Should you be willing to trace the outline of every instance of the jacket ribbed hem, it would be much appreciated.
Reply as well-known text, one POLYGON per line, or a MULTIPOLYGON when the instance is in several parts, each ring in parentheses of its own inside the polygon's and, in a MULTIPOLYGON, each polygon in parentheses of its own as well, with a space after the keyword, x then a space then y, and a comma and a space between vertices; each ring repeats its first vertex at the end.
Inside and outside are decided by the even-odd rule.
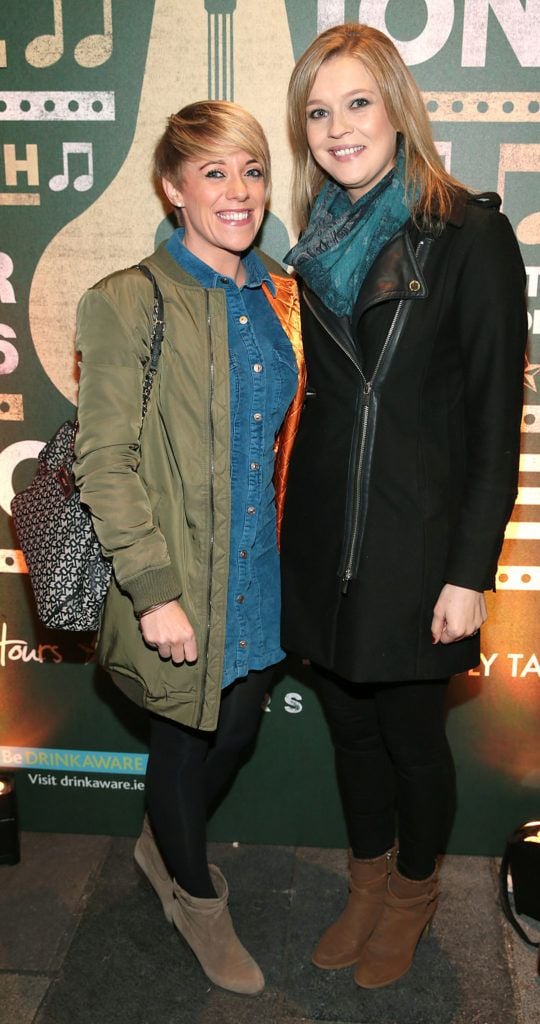
POLYGON ((174 568, 169 564, 162 567, 149 570, 129 580, 120 582, 121 588, 127 592, 133 601, 134 611, 137 614, 156 604, 172 600, 179 597, 182 590, 180 582, 174 568))

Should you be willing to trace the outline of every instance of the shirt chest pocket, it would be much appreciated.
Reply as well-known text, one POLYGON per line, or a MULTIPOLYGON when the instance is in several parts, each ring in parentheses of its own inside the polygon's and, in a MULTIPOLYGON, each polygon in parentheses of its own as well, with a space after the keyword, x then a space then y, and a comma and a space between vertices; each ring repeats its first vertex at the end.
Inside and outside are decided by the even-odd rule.
POLYGON ((272 411, 273 425, 276 432, 279 428, 296 391, 298 380, 298 372, 296 360, 292 348, 288 351, 281 348, 273 348, 271 360, 271 373, 272 381, 269 405, 272 411))

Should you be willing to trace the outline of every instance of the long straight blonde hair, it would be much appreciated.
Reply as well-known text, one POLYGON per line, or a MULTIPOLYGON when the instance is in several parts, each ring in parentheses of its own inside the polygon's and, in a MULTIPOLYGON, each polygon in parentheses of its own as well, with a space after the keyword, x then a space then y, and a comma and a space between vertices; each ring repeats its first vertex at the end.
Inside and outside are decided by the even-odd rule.
POLYGON ((293 153, 293 174, 292 197, 293 214, 300 230, 306 227, 313 202, 328 177, 313 159, 307 142, 306 107, 316 76, 323 62, 337 56, 352 56, 358 58, 373 77, 381 93, 387 115, 393 127, 404 141, 406 196, 416 223, 433 226, 434 221, 443 222, 447 219, 456 192, 465 190, 465 186, 445 171, 434 143, 429 120, 420 91, 393 43, 385 34, 366 25, 348 23, 328 29, 318 36, 299 59, 292 73, 288 93, 288 124, 293 153))

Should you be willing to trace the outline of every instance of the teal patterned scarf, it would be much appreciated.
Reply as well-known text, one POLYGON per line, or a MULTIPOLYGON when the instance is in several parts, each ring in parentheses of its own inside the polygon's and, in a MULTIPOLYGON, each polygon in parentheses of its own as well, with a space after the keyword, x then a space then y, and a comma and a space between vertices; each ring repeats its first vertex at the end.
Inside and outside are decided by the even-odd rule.
POLYGON ((405 201, 403 146, 399 146, 395 167, 367 193, 351 204, 346 190, 332 181, 327 182, 315 201, 307 228, 298 242, 283 259, 291 264, 306 283, 337 316, 351 316, 361 286, 371 266, 382 247, 410 217, 410 211, 405 201))

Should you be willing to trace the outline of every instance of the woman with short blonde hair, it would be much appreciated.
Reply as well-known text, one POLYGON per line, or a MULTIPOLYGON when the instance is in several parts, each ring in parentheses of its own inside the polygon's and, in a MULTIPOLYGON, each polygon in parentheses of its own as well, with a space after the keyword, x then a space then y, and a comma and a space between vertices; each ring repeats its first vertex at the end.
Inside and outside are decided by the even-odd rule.
POLYGON ((191 104, 169 117, 166 129, 156 147, 154 155, 154 173, 158 184, 164 179, 177 185, 181 175, 183 161, 201 159, 209 155, 243 150, 251 153, 260 162, 265 183, 265 198, 269 201, 271 190, 271 164, 267 140, 261 125, 248 111, 236 104, 226 101, 207 100, 191 104))
POLYGON ((182 225, 139 266, 107 276, 84 295, 78 309, 77 334, 81 356, 76 473, 83 502, 89 507, 102 548, 112 562, 113 576, 99 633, 98 658, 124 693, 149 711, 150 739, 146 786, 147 812, 134 858, 160 898, 165 915, 185 938, 211 982, 234 992, 255 995, 264 989, 264 976, 235 933, 228 908, 228 885, 217 865, 207 864, 206 819, 256 738, 265 696, 273 681, 273 666, 285 656, 280 644, 280 595, 276 508, 273 483, 276 436, 292 402, 280 451, 285 461, 300 403, 301 356, 296 286, 279 265, 253 249, 270 192, 270 161, 263 129, 248 112, 231 102, 202 100, 171 116, 155 154, 155 173, 182 225), (143 379, 146 387, 153 320, 164 325, 163 345, 147 411, 142 423, 143 379), (163 312, 144 277, 140 269, 161 289, 163 312))

